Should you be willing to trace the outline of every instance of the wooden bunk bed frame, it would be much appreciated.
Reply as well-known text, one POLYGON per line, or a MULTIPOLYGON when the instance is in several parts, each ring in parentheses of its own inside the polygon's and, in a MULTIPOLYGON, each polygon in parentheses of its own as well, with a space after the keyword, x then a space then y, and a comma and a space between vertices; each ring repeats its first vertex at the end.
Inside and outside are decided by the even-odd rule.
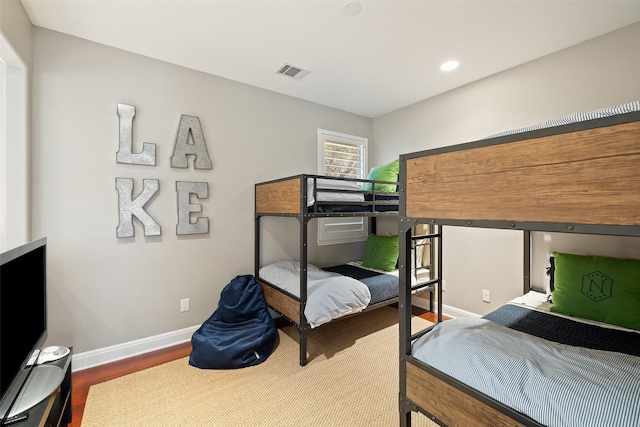
MULTIPOLYGON (((274 310, 283 316, 297 328, 299 333, 300 365, 307 365, 307 335, 310 327, 304 315, 307 299, 307 273, 306 268, 300 273, 300 298, 287 292, 259 277, 259 272, 261 265, 261 218, 267 216, 295 217, 299 222, 299 260, 301 266, 307 266, 308 235, 307 228, 309 221, 315 218, 358 217, 371 217, 388 216, 397 217, 399 211, 382 211, 377 208, 381 206, 389 207, 395 203, 384 201, 376 201, 362 202, 355 205, 371 207, 371 211, 323 213, 314 208, 310 211, 307 207, 308 183, 318 179, 332 179, 331 177, 303 174, 261 183, 255 184, 255 276, 262 288, 267 304, 274 310)), ((397 298, 370 305, 363 311, 368 311, 398 302, 397 298)), ((391 182, 362 179, 344 179, 339 180, 366 183, 374 183, 396 184, 391 182)), ((389 194, 373 190, 369 191, 363 190, 364 194, 372 194, 374 199, 377 194, 389 194)), ((433 289, 432 284, 428 282, 421 285, 423 290, 433 289)), ((321 202, 320 204, 336 205, 336 202, 321 202)), ((354 205, 354 202, 342 202, 346 206, 354 205)))
MULTIPOLYGON (((417 223, 430 223, 441 229, 445 225, 522 230, 525 244, 524 292, 529 290, 529 239, 531 231, 538 231, 627 236, 640 236, 640 111, 499 137, 400 156, 400 227, 400 268, 400 316, 399 393, 400 427, 411 426, 411 412, 421 412, 440 425, 453 426, 542 426, 538 422, 473 389, 414 358, 411 354, 411 342, 429 330, 413 333, 411 329, 411 293, 408 286, 410 277, 407 269, 412 227, 417 223)), ((442 308, 441 279, 436 286, 439 316, 442 308)), ((442 233, 436 238, 441 242, 442 233)))

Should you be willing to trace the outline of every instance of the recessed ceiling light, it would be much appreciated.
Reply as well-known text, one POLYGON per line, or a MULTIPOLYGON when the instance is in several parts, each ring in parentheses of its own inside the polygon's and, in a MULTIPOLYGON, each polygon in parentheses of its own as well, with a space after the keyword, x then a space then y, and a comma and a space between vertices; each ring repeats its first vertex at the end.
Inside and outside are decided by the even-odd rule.
POLYGON ((343 13, 347 16, 354 16, 358 14, 361 10, 361 6, 359 2, 350 0, 345 3, 343 7, 343 13))
POLYGON ((450 60, 452 61, 448 61, 442 64, 440 68, 443 71, 451 71, 455 69, 459 66, 459 62, 458 61, 450 60))

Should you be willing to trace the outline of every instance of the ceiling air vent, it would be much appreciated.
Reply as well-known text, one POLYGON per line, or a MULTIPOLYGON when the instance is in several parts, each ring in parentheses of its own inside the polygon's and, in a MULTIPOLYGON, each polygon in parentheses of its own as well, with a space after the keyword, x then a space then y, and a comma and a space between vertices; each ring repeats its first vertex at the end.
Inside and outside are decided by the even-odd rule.
POLYGON ((311 72, 285 63, 284 65, 279 68, 276 72, 278 74, 289 77, 295 80, 300 80, 311 72))

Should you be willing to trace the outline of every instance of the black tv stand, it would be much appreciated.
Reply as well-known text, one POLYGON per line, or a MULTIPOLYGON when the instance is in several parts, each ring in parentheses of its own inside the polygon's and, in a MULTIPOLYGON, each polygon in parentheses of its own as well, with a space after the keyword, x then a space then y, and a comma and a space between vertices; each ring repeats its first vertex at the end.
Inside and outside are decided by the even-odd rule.
MULTIPOLYGON (((66 426, 71 423, 71 410, 72 406, 71 401, 71 367, 72 351, 60 359, 36 366, 34 369, 46 368, 41 370, 42 373, 47 372, 47 367, 55 367, 62 370, 63 374, 62 380, 58 387, 41 401, 30 408, 26 411, 8 419, 0 425, 3 427, 35 427, 39 426, 50 427, 59 427, 66 426)), ((36 380, 31 386, 36 388, 40 386, 36 380)), ((38 374, 37 370, 30 375, 38 374)))

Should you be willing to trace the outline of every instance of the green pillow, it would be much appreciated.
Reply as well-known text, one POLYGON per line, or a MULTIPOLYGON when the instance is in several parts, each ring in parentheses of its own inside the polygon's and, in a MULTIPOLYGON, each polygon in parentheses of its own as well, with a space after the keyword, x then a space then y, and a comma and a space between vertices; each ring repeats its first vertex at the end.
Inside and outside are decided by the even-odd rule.
POLYGON ((633 329, 640 330, 640 260, 578 255, 553 252, 555 269, 551 311, 554 312, 607 323, 633 329))
MULTIPOLYGON (((397 159, 385 165, 372 168, 367 177, 367 179, 373 180, 398 182, 399 166, 399 160, 397 159)), ((397 185, 395 184, 375 184, 375 190, 382 192, 395 192, 397 185)), ((372 183, 366 182, 363 189, 368 191, 372 190, 372 183)))
POLYGON ((367 246, 362 266, 385 271, 391 271, 395 269, 397 263, 399 251, 399 243, 398 236, 379 236, 374 234, 370 234, 368 240, 367 246))

